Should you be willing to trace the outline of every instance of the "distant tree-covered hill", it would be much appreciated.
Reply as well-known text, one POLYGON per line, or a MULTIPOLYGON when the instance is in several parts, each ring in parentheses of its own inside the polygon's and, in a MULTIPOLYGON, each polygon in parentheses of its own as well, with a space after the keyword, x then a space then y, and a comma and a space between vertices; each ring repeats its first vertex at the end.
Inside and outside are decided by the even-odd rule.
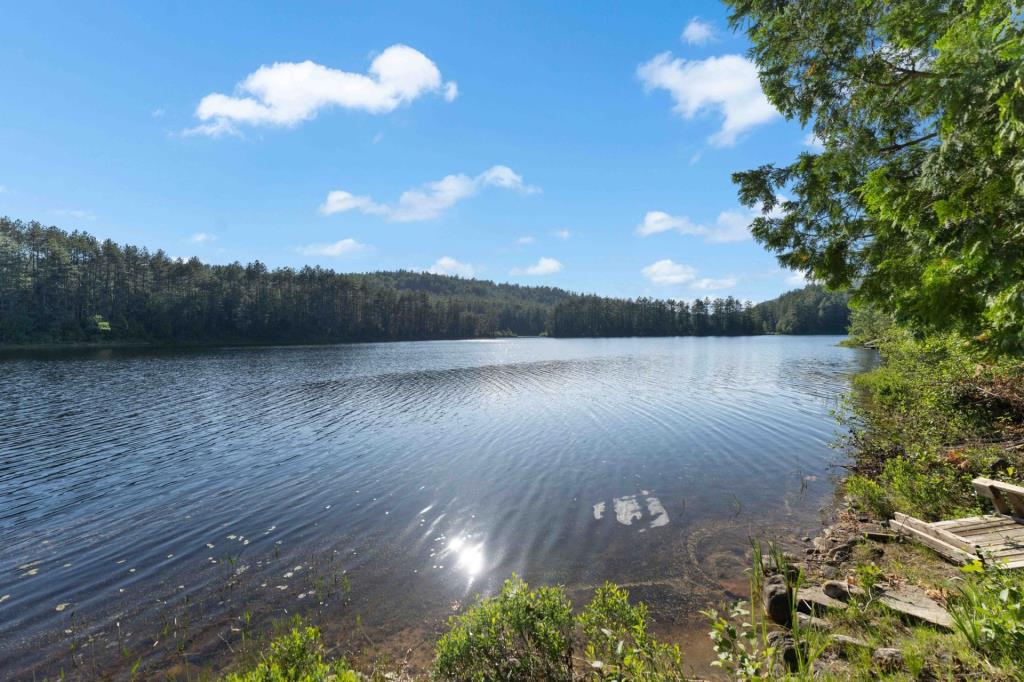
POLYGON ((691 302, 645 299, 628 300, 576 294, 553 287, 531 287, 408 271, 344 274, 318 267, 268 269, 261 263, 217 265, 171 258, 162 251, 102 242, 87 234, 0 217, 0 344, 58 343, 107 340, 164 343, 310 343, 350 341, 469 338, 514 335, 591 336, 760 334, 765 333, 844 333, 848 317, 845 297, 812 286, 754 306, 731 297, 691 302))

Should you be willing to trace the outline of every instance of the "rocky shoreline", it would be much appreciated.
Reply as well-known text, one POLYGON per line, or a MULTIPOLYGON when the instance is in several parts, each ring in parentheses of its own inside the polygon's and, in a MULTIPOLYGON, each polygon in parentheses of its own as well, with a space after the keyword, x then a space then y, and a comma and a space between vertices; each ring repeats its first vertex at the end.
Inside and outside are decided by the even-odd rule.
POLYGON ((815 669, 842 674, 851 658, 868 656, 878 670, 894 673, 907 669, 904 654, 897 646, 880 646, 855 633, 842 632, 850 629, 844 621, 843 612, 854 605, 875 602, 910 627, 929 627, 941 632, 952 632, 955 624, 946 609, 947 589, 936 586, 933 581, 891 571, 912 555, 914 563, 927 565, 927 572, 944 579, 956 579, 957 569, 891 531, 886 523, 854 511, 845 499, 837 503, 832 522, 816 536, 802 538, 803 553, 783 552, 784 566, 766 566, 759 596, 764 615, 775 627, 768 635, 768 644, 776 650, 776 661, 791 672, 796 671, 801 657, 806 661, 808 643, 802 633, 812 630, 822 635, 827 643, 816 658, 815 669))

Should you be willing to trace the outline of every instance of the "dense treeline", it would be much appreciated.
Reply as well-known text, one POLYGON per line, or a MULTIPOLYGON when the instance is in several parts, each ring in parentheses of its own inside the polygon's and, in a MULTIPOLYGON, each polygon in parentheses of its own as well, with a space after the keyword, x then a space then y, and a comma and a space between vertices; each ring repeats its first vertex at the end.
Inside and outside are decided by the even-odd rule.
POLYGON ((843 333, 848 315, 845 298, 811 287, 755 306, 732 298, 685 302, 645 299, 627 300, 578 295, 553 287, 528 287, 406 271, 343 275, 320 267, 267 269, 263 263, 210 265, 193 258, 187 261, 133 246, 122 246, 84 234, 0 217, 0 343, 55 343, 100 340, 182 343, 298 343, 368 340, 399 340, 487 337, 505 334, 575 336, 755 334, 760 333, 843 333))
POLYGON ((554 306, 548 332, 554 336, 604 336, 745 335, 770 333, 791 334, 845 334, 849 319, 849 310, 845 295, 828 293, 818 286, 809 286, 756 305, 733 298, 697 299, 692 302, 643 298, 632 300, 615 299, 589 295, 566 298, 554 306))

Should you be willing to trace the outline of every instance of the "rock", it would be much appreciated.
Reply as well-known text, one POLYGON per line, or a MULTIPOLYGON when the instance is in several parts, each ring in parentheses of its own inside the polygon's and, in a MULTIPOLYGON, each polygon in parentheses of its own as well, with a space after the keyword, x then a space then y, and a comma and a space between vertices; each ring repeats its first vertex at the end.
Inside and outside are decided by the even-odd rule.
POLYGON ((798 593, 798 611, 805 613, 816 614, 820 614, 828 610, 846 609, 847 605, 843 602, 833 598, 826 593, 821 587, 815 586, 808 586, 800 589, 798 593))
MULTIPOLYGON (((786 669, 791 672, 798 670, 799 666, 799 658, 797 644, 792 636, 788 633, 784 631, 773 631, 768 633, 767 637, 768 645, 775 649, 777 655, 786 669)), ((804 659, 806 660, 807 646, 806 642, 801 642, 800 645, 804 659)))
POLYGON ((903 656, 899 649, 888 647, 878 649, 872 653, 872 661, 884 672, 890 673, 895 672, 903 668, 903 656))
POLYGON ((851 594, 851 588, 847 582, 835 580, 830 580, 823 583, 822 588, 824 594, 833 599, 845 602, 849 601, 851 594))
POLYGON ((801 612, 797 612, 797 621, 802 628, 812 628, 820 630, 827 630, 831 628, 829 621, 801 612))
POLYGON ((811 542, 812 538, 810 536, 806 536, 802 538, 801 537, 801 541, 805 543, 807 543, 811 542))
POLYGON ((917 587, 908 585, 897 588, 885 590, 877 600, 889 608, 913 619, 931 624, 946 630, 952 630, 954 626, 952 619, 944 608, 937 602, 929 597, 925 591, 917 587))
POLYGON ((842 648, 850 647, 865 648, 871 647, 869 643, 859 638, 841 634, 832 635, 831 643, 842 648))
POLYGON ((830 563, 838 563, 847 560, 852 552, 853 547, 857 544, 855 540, 848 540, 827 551, 826 560, 830 563))
POLYGON ((828 551, 832 546, 832 542, 830 539, 820 536, 812 539, 812 545, 816 551, 823 553, 828 551))
POLYGON ((791 619, 792 605, 792 597, 784 576, 779 573, 765 578, 762 593, 765 613, 772 622, 782 625, 788 625, 791 619))

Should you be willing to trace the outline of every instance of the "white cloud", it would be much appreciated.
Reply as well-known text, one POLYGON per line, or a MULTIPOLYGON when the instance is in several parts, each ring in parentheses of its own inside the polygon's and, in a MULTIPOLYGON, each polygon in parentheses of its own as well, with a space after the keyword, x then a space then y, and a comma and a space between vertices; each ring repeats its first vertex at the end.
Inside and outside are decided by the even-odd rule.
POLYGON ((536 239, 532 236, 527 235, 521 237, 516 240, 516 244, 521 245, 529 245, 535 243, 536 239))
POLYGON ((209 233, 199 232, 190 236, 188 240, 190 243, 201 244, 209 243, 218 240, 217 236, 209 233))
POLYGON ((163 108, 156 108, 151 111, 152 118, 157 119, 163 118, 166 112, 163 108))
POLYGON ((718 290, 731 288, 735 286, 737 282, 736 278, 730 277, 724 278, 702 278, 693 282, 690 288, 702 290, 718 290))
POLYGON ((295 249, 300 254, 308 256, 320 256, 337 257, 349 255, 365 251, 370 247, 351 238, 346 238, 333 243, 312 244, 298 247, 295 249))
POLYGON ((754 218, 760 215, 760 211, 752 211, 740 208, 720 212, 716 219, 714 227, 708 230, 706 234, 706 240, 710 242, 723 243, 742 241, 751 238, 750 226, 754 218))
POLYGON ((439 180, 426 183, 420 188, 407 190, 400 195, 396 204, 378 204, 368 197, 354 195, 348 192, 337 190, 330 192, 319 210, 322 214, 327 215, 353 210, 357 210, 365 214, 382 215, 388 220, 394 222, 411 222, 433 219, 459 201, 475 194, 482 188, 490 186, 514 190, 528 194, 539 192, 540 188, 524 184, 522 177, 506 166, 496 165, 473 177, 462 174, 449 175, 439 180))
POLYGON ((693 281, 697 275, 696 269, 690 266, 676 263, 669 259, 663 259, 649 265, 642 269, 642 274, 653 283, 659 285, 678 285, 693 281))
POLYGON ((708 141, 714 146, 733 146, 739 135, 758 125, 768 123, 779 115, 761 90, 756 67, 753 62, 739 55, 727 55, 692 61, 676 58, 669 52, 664 52, 638 67, 637 74, 647 90, 662 89, 668 91, 675 102, 674 111, 688 120, 703 112, 711 110, 719 112, 724 118, 721 127, 708 141))
POLYGON ((240 124, 290 127, 315 117, 324 108, 337 107, 374 113, 387 113, 428 93, 440 93, 450 102, 459 94, 455 82, 444 83, 436 65, 420 51, 397 43, 387 48, 372 61, 366 74, 342 71, 309 61, 299 62, 280 62, 257 69, 236 86, 234 95, 212 93, 203 97, 194 114, 202 123, 185 133, 216 136, 237 131, 236 126, 240 124))
POLYGON ((387 207, 375 203, 367 196, 357 196, 345 191, 336 190, 329 192, 324 203, 319 208, 320 213, 327 215, 356 209, 365 214, 381 214, 387 212, 387 207))
POLYGON ((553 258, 541 257, 536 264, 523 268, 513 268, 510 274, 515 275, 544 275, 556 273, 563 269, 563 265, 557 260, 553 258))
POLYGON ((428 273, 441 275, 458 276, 467 278, 473 277, 477 270, 473 265, 461 262, 449 256, 445 256, 440 258, 431 266, 427 270, 428 273))
POLYGON ((806 273, 802 271, 782 271, 785 275, 785 282, 790 285, 802 287, 810 283, 806 273))
POLYGON ((661 211, 649 211, 645 216, 643 222, 635 228, 638 235, 645 236, 675 230, 684 235, 701 235, 706 234, 707 228, 694 223, 688 218, 684 216, 676 217, 661 211))
POLYGON ((662 286, 681 285, 689 285, 691 289, 706 290, 716 290, 734 287, 737 281, 734 277, 718 278, 698 278, 698 271, 692 266, 676 263, 670 259, 664 259, 655 262, 642 269, 641 273, 654 284, 662 286))
POLYGON ((714 27, 710 24, 694 16, 686 26, 682 32, 681 39, 685 42, 692 45, 703 45, 714 39, 714 27))
MULTIPOLYGON (((751 238, 750 226, 754 219, 763 213, 759 207, 754 209, 739 208, 722 211, 716 218, 714 224, 709 226, 695 223, 686 216, 674 216, 661 211, 651 211, 646 214, 643 222, 635 228, 636 233, 645 237, 651 235, 674 230, 683 235, 691 235, 702 236, 705 241, 713 243, 725 243, 741 241, 751 238)), ((781 206, 776 206, 767 217, 780 217, 783 213, 781 206)), ((785 201, 785 197, 777 196, 779 203, 785 201)))
POLYGON ((559 229, 553 233, 558 239, 566 240, 570 239, 571 235, 571 231, 567 229, 559 229))
POLYGON ((824 150, 824 143, 813 131, 809 131, 802 140, 803 145, 815 151, 819 152, 824 150))

